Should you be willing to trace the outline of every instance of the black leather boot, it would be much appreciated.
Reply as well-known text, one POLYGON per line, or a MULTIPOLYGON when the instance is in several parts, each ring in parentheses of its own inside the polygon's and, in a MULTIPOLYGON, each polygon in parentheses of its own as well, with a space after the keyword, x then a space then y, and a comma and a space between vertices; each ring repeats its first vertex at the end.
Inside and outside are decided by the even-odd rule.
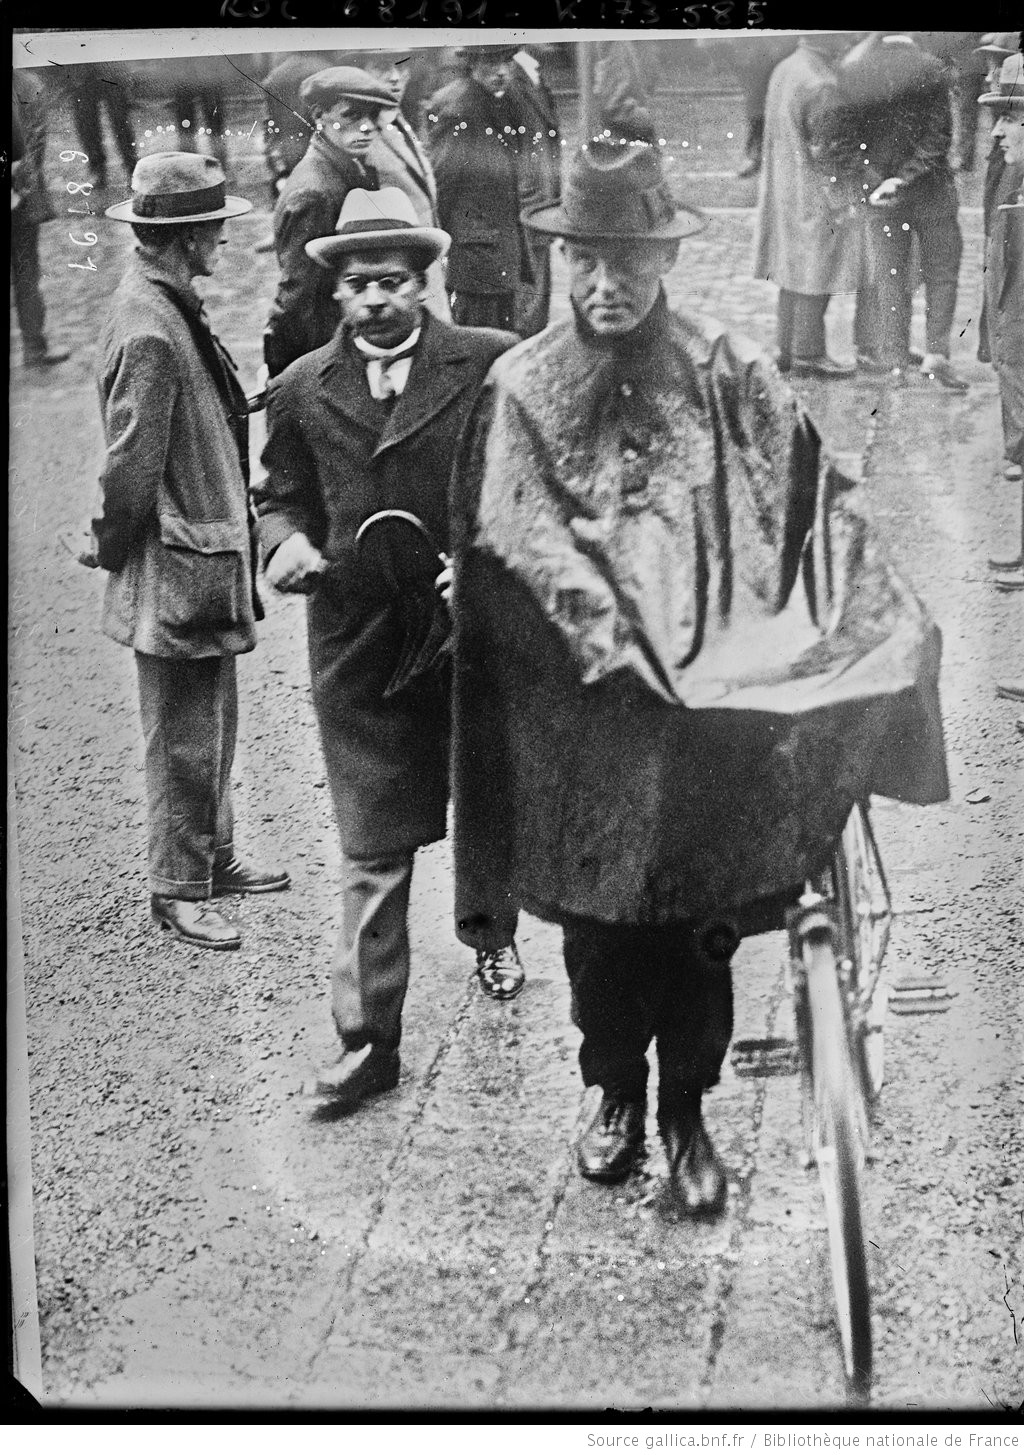
POLYGON ((701 1091, 673 1091, 668 1096, 662 1095, 659 1100, 658 1122, 668 1159, 670 1188, 675 1205, 687 1216, 693 1218, 714 1218, 723 1211, 727 1196, 726 1170, 716 1152, 704 1125, 701 1110, 701 1091))
POLYGON ((580 1173, 589 1180, 610 1183, 621 1181, 631 1173, 645 1136, 646 1101, 626 1098, 620 1095, 606 1092, 595 1115, 581 1137, 577 1149, 577 1160, 580 1173))

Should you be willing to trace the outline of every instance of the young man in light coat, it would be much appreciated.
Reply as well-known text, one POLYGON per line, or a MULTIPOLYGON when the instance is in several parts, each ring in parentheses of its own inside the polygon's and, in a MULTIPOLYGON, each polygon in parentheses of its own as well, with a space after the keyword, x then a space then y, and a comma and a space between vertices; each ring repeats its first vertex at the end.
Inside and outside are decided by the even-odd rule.
POLYGON ((78 559, 108 571, 102 631, 135 651, 144 734, 152 917, 194 946, 235 950, 241 943, 237 929, 209 902, 213 896, 285 890, 290 884, 288 873, 247 865, 235 855, 230 781, 237 729, 236 655, 253 650, 260 607, 254 584, 255 555, 248 490, 247 402, 230 357, 212 333, 192 279, 212 275, 223 243, 224 221, 250 211, 250 202, 226 195, 224 173, 215 158, 198 154, 156 153, 141 159, 132 175, 132 200, 107 209, 107 217, 131 224, 140 241, 101 330, 99 384, 106 442, 101 509, 92 522, 93 546, 78 559))

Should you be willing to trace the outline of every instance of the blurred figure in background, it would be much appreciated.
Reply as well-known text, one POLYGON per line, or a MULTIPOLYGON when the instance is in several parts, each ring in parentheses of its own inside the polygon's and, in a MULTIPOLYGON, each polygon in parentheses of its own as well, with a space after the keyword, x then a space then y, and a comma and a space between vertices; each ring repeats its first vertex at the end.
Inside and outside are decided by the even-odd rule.
POLYGON ((740 84, 743 95, 746 121, 745 155, 736 175, 742 179, 758 174, 762 164, 766 101, 769 84, 774 68, 794 51, 797 39, 784 36, 751 36, 728 42, 728 60, 740 84))
POLYGON ((860 273, 862 233, 854 189, 840 173, 834 183, 819 161, 817 122, 837 88, 833 61, 847 46, 845 33, 825 33, 805 38, 773 71, 767 92, 763 136, 763 155, 755 245, 754 275, 779 284, 777 323, 778 368, 797 377, 843 378, 854 373, 854 367, 831 359, 826 348, 825 314, 831 295, 856 289, 860 273))
POLYGON ((945 67, 951 95, 953 124, 953 137, 951 164, 953 171, 970 171, 974 168, 976 135, 978 120, 978 97, 984 88, 986 71, 984 58, 977 53, 984 34, 980 32, 939 31, 916 32, 916 39, 922 47, 942 61, 945 67))
MULTIPOLYGON (((984 274, 991 359, 999 379, 1004 449, 1003 475, 1012 481, 1024 479, 1024 58, 1018 53, 1004 60, 996 85, 980 99, 990 115, 994 115, 993 134, 1005 156, 1005 168, 993 206, 991 228, 987 239, 984 274)), ((1022 498, 1022 536, 1019 546, 1007 557, 993 560, 995 569, 1015 572, 1013 577, 997 581, 1007 589, 1020 589, 1024 582, 1024 502, 1022 498)))
POLYGON ((844 117, 840 126, 853 147, 848 164, 860 172, 866 202, 870 280, 877 302, 877 352, 860 351, 859 365, 872 371, 892 371, 902 378, 909 364, 919 362, 922 376, 943 387, 960 393, 968 387, 955 373, 949 359, 962 249, 957 192, 949 161, 952 122, 947 78, 941 61, 923 51, 906 32, 876 32, 847 52, 836 71, 844 117), (913 238, 917 239, 926 297, 926 354, 914 358, 910 346, 913 287, 911 268, 913 238))
POLYGON ((15 69, 12 82, 11 195, 11 274, 25 366, 29 368, 46 368, 64 362, 69 358, 69 351, 60 348, 50 349, 45 334, 45 306, 40 287, 39 231, 42 224, 55 218, 56 214, 43 171, 46 146, 46 92, 42 81, 29 71, 15 69))
MULTIPOLYGON (((262 147, 269 176, 270 207, 274 209, 285 181, 305 154, 315 129, 314 118, 301 99, 301 87, 310 77, 331 66, 332 60, 326 53, 302 52, 279 57, 261 83, 267 106, 264 122, 262 147)), ((275 245, 273 233, 256 244, 256 252, 273 252, 275 245)))
MULTIPOLYGON (((517 117, 517 127, 525 127, 525 133, 520 133, 517 161, 520 205, 524 211, 559 203, 561 192, 561 139, 554 97, 543 79, 540 60, 532 47, 521 47, 513 57, 507 94, 517 117)), ((551 286, 551 244, 549 238, 531 230, 525 235, 530 253, 533 282, 522 282, 517 295, 516 331, 524 338, 540 332, 548 323, 551 286)))
MULTIPOLYGON (((378 78, 394 94, 394 108, 382 111, 367 154, 367 161, 376 173, 380 187, 396 186, 404 192, 413 206, 419 225, 430 228, 439 228, 436 181, 429 157, 414 128, 400 109, 409 74, 409 52, 391 50, 347 51, 338 58, 337 64, 359 66, 378 78)), ((447 291, 445 262, 439 259, 431 263, 427 271, 428 286, 427 301, 434 315, 450 321, 451 314, 447 291)))
POLYGON ((219 57, 197 57, 191 60, 175 62, 172 74, 171 99, 176 121, 180 148, 184 151, 199 151, 197 137, 204 125, 210 137, 211 150, 223 169, 227 170, 227 150, 224 135, 225 98, 224 77, 219 57))
POLYGON ((445 86, 427 104, 428 144, 438 188, 438 213, 442 228, 452 236, 447 278, 453 320, 460 325, 515 329, 517 294, 523 281, 532 282, 530 254, 520 217, 518 131, 508 91, 515 46, 486 45, 468 48, 464 61, 469 73, 445 86))
MULTIPOLYGON (((987 66, 983 90, 988 94, 997 88, 1003 61, 1020 50, 1021 32, 986 33, 978 50, 987 66)), ((989 237, 993 210, 1004 170, 1004 152, 999 138, 993 134, 990 141, 983 187, 983 227, 985 240, 989 237)), ((983 290, 982 312, 979 323, 978 360, 987 363, 992 363, 988 332, 987 309, 987 296, 983 290)))
POLYGON ((70 100, 76 129, 82 149, 87 155, 93 182, 98 190, 108 186, 107 155, 103 130, 103 115, 105 111, 125 175, 125 185, 129 181, 138 156, 131 118, 130 73, 115 61, 60 67, 61 81, 70 100))
POLYGON ((306 252, 306 243, 333 232, 345 198, 354 187, 376 192, 380 182, 367 157, 383 111, 394 110, 394 93, 378 77, 356 67, 331 67, 312 76, 301 85, 300 100, 315 118, 316 129, 304 156, 284 182, 274 214, 275 242, 281 275, 264 338, 264 357, 271 378, 296 359, 330 341, 340 317, 331 274, 316 265, 306 252))

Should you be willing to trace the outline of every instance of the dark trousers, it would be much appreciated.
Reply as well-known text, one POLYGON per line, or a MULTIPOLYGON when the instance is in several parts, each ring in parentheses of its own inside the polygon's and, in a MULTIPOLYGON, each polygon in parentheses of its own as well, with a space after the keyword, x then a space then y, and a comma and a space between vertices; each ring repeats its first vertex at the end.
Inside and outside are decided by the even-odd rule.
POLYGON ((712 959, 703 947, 702 934, 687 924, 652 927, 612 926, 576 919, 565 926, 563 952, 571 989, 573 1019, 583 1036, 579 1059, 584 1083, 630 1099, 640 1099, 645 1095, 648 1072, 646 1053, 653 1038, 656 1042, 659 1067, 659 1097, 664 1103, 675 1090, 701 1091, 716 1085, 732 1034, 733 1018, 732 980, 728 960, 712 959))
POLYGON ((487 327, 508 330, 515 330, 515 293, 482 294, 462 292, 453 292, 450 296, 452 321, 457 325, 469 327, 487 327))
POLYGON ((233 812, 230 783, 237 731, 237 667, 233 656, 181 659, 162 658, 136 653, 141 715, 144 737, 149 837, 148 864, 151 893, 179 899, 198 900, 211 896, 213 867, 229 861, 233 853, 233 812))
POLYGON ((39 241, 39 225, 22 216, 24 201, 11 215, 11 270, 15 303, 25 357, 46 353, 45 324, 45 307, 40 288, 39 241))
POLYGON ((209 130, 213 155, 218 159, 222 167, 226 169, 227 155, 226 142, 224 136, 224 98, 219 86, 195 86, 176 89, 172 98, 178 129, 178 145, 181 150, 197 151, 197 125, 201 116, 202 122, 209 130))
POLYGON ((780 289, 777 308, 777 342, 780 359, 787 360, 795 357, 801 359, 818 359, 826 353, 825 329, 825 314, 831 295, 812 295, 796 293, 786 289, 780 289))
POLYGON ((408 911, 414 856, 412 850, 360 858, 342 854, 343 922, 332 970, 332 1014, 339 1037, 346 1049, 356 1050, 370 1043, 397 1050, 401 1036, 401 1017, 410 974, 408 911))
POLYGON ((927 352, 948 357, 955 309, 963 241, 957 217, 958 201, 952 178, 925 189, 912 189, 909 199, 890 209, 873 209, 868 219, 868 239, 871 275, 876 292, 880 359, 890 367, 904 367, 909 351, 913 293, 910 274, 913 237, 918 241, 921 271, 925 283, 927 352))
POLYGON ((94 175, 101 181, 105 181, 107 160, 103 136, 102 111, 105 108, 120 158, 126 173, 126 180, 131 178, 137 156, 128 100, 117 85, 100 80, 77 83, 72 96, 73 109, 77 133, 94 175))

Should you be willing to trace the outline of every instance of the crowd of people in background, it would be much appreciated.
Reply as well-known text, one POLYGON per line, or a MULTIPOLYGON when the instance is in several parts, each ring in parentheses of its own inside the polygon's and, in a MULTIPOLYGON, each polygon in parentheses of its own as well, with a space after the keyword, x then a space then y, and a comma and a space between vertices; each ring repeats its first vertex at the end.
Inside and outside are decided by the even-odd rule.
MULTIPOLYGON (((455 734, 463 826, 459 925, 484 995, 508 1001, 526 982, 513 933, 521 906, 562 922, 585 1080, 605 1093, 577 1151, 582 1175, 606 1183, 628 1175, 644 1133, 647 1047, 656 1038, 663 1071, 658 1116, 680 1205, 695 1217, 722 1210, 727 1176, 702 1123, 701 1097, 716 1081, 731 1032, 730 961, 743 927, 681 870, 685 847, 637 816, 628 774, 672 745, 657 713, 614 685, 644 604, 606 633, 611 604, 586 574, 596 559, 631 589, 644 578, 644 520, 673 521, 675 553, 663 552, 666 621, 701 621, 692 654, 779 611, 774 596, 689 601, 704 568, 687 566, 693 521, 679 506, 678 474, 706 466, 706 530, 725 509, 715 490, 766 460, 778 522, 736 520, 764 568, 758 579, 797 579, 786 552, 816 526, 813 509, 794 538, 794 520, 820 487, 819 436, 782 376, 837 380, 859 371, 963 394, 949 354, 963 247, 953 166, 971 167, 978 102, 996 118, 985 186, 986 288, 982 351, 1000 378, 1006 479, 1021 480, 1024 457, 1022 266, 1024 86, 1018 36, 988 36, 936 56, 908 32, 816 33, 780 51, 774 42, 742 48, 748 128, 742 175, 759 177, 754 273, 779 287, 775 359, 757 359, 755 347, 670 310, 662 280, 703 218, 670 195, 641 72, 609 50, 593 70, 609 128, 573 153, 563 181, 561 125, 540 57, 525 45, 458 47, 443 72, 422 56, 359 51, 278 58, 263 79, 267 181, 279 278, 263 337, 267 392, 248 400, 191 284, 214 271, 226 223, 252 207, 226 191, 223 99, 212 82, 172 88, 178 141, 206 133, 212 154, 185 145, 135 158, 125 92, 87 67, 67 80, 96 187, 109 183, 100 116, 104 107, 133 193, 105 214, 133 228, 138 245, 103 328, 99 377, 106 441, 101 503, 78 559, 108 571, 103 630, 136 653, 146 750, 151 911, 159 925, 201 949, 237 949, 241 937, 214 899, 288 890, 289 872, 252 864, 236 851, 229 785, 238 718, 234 658, 256 644, 258 554, 270 587, 307 594, 311 685, 343 853, 343 925, 332 974, 339 1059, 314 1077, 314 1092, 347 1109, 395 1085, 409 962, 408 903, 415 850, 444 836, 449 788, 449 684, 441 672, 394 684, 410 621, 356 552, 362 527, 382 509, 414 514, 432 539, 440 599, 450 602, 455 552, 455 734), (549 490, 579 499, 585 550, 566 544, 564 590, 556 579, 557 510, 535 588, 601 687, 578 704, 575 667, 538 649, 525 667, 503 660, 502 573, 473 559, 477 528, 534 571, 536 518, 549 490), (855 360, 835 359, 825 340, 830 299, 856 292, 855 360), (552 243, 563 240, 573 315, 549 329, 552 243), (265 477, 249 491, 248 413, 267 404, 265 477), (911 351, 911 307, 918 268, 924 280, 926 349, 911 351), (598 813, 576 768, 586 742, 601 789, 598 813), (466 529, 451 529, 449 482, 466 529), (561 711, 561 760, 549 744, 561 711), (673 990, 684 961, 690 998, 673 990), (621 534, 596 529, 603 509, 621 534)), ((68 355, 47 343, 38 267, 38 225, 48 217, 41 102, 30 76, 16 77, 12 270, 26 367, 54 367, 68 355)), ((945 792, 938 730, 921 751, 932 775, 871 748, 900 786, 864 788, 930 803, 945 792)), ((685 707, 678 642, 664 659, 640 642, 655 697, 685 707)), ((528 604, 507 593, 526 643, 541 641, 528 604)), ((1024 585, 1021 554, 994 563, 1007 590, 1024 585)), ((764 838, 763 878, 779 873, 775 839, 764 838)), ((921 667, 921 721, 938 722, 921 667)), ((837 511, 854 488, 832 472, 837 511)), ((676 804, 664 823, 683 824, 694 805, 676 804)))

